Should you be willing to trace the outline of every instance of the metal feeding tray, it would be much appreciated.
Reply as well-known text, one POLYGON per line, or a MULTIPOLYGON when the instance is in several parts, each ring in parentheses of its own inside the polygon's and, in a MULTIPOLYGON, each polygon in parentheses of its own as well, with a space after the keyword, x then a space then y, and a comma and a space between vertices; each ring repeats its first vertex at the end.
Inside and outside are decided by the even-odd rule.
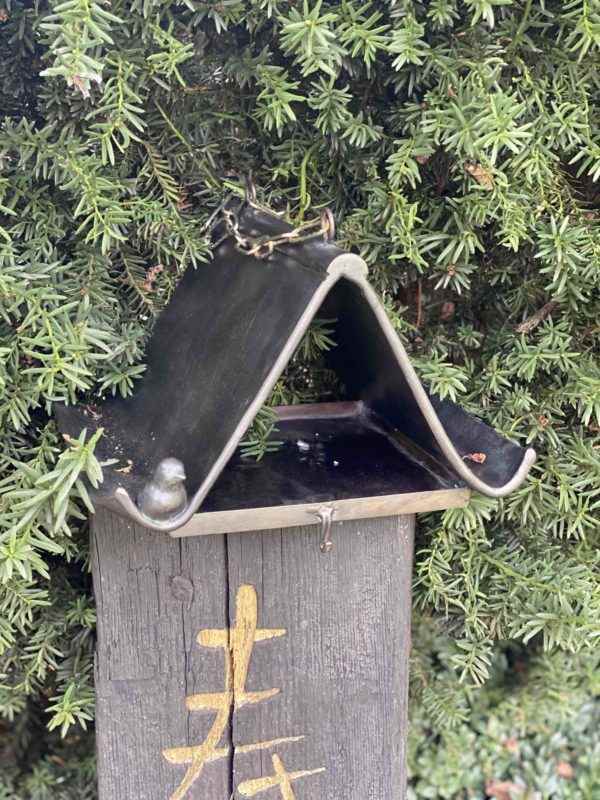
POLYGON ((146 356, 148 369, 131 398, 111 398, 96 406, 59 407, 57 413, 60 429, 71 436, 100 427, 105 431, 96 451, 101 460, 117 459, 92 499, 145 527, 177 536, 291 526, 315 522, 315 515, 347 519, 409 513, 464 505, 470 488, 496 498, 510 493, 523 481, 536 457, 534 451, 521 448, 454 404, 430 396, 421 383, 377 295, 368 283, 365 261, 320 239, 291 244, 286 238, 292 226, 250 202, 232 201, 225 210, 236 218, 235 237, 224 226, 216 227, 213 261, 187 271, 154 328, 146 356), (317 315, 335 322, 335 346, 325 354, 325 367, 336 374, 349 402, 280 408, 276 437, 284 444, 257 463, 241 457, 238 446, 317 315), (167 472, 172 480, 186 480, 169 497, 160 484, 167 472), (244 250, 239 243, 260 242, 244 250))
POLYGON ((278 442, 278 447, 258 461, 243 456, 238 452, 233 456, 202 503, 202 512, 175 533, 180 536, 287 527, 314 523, 324 505, 331 508, 337 521, 463 506, 469 498, 469 491, 464 484, 397 430, 390 429, 361 402, 345 402, 275 408, 279 420, 272 438, 278 442))

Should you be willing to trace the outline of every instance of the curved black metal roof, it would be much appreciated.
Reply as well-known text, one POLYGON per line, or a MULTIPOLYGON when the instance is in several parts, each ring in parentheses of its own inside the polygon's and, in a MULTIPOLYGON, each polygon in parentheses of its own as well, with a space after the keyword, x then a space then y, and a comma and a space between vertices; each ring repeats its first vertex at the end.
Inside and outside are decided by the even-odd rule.
MULTIPOLYGON (((61 430, 75 436, 85 427, 105 429, 97 451, 101 459, 119 458, 119 464, 105 470, 105 481, 95 495, 95 502, 109 505, 145 526, 170 532, 185 524, 200 507, 233 455, 242 437, 288 363, 317 312, 337 321, 335 335, 337 346, 328 353, 329 366, 337 372, 360 415, 388 436, 409 442, 456 486, 463 484, 492 497, 504 496, 521 484, 535 459, 535 451, 522 449, 452 403, 431 397, 422 385, 379 300, 368 281, 365 261, 321 239, 292 244, 279 243, 269 256, 261 259, 239 250, 234 239, 221 226, 214 235, 217 242, 211 263, 186 271, 169 304, 158 319, 147 350, 147 371, 130 399, 109 398, 92 413, 85 406, 63 407, 57 412, 61 430), (191 502, 171 519, 159 521, 144 516, 134 500, 162 459, 175 456, 184 463, 191 502), (464 456, 475 451, 486 454, 483 464, 466 463, 464 456)), ((247 202, 236 208, 241 233, 253 239, 278 237, 292 229, 284 220, 247 202)))

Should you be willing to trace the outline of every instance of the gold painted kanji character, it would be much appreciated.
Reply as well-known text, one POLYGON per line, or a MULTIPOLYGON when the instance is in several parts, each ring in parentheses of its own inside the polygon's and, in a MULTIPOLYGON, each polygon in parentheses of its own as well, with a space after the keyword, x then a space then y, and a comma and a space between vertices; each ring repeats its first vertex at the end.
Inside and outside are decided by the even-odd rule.
POLYGON ((281 759, 277 754, 272 754, 272 761, 274 772, 273 776, 264 776, 260 778, 249 780, 242 783, 238 786, 238 793, 244 797, 253 797, 258 794, 278 786, 282 800, 295 800, 295 795, 292 786, 293 782, 303 778, 325 772, 324 768, 300 771, 289 773, 287 772, 281 759))
MULTIPOLYGON (((255 692, 248 692, 245 687, 254 643, 285 636, 285 629, 263 629, 257 627, 257 599, 255 587, 243 584, 236 595, 236 619, 233 629, 210 629, 200 631, 196 639, 201 646, 223 649, 225 661, 225 687, 223 692, 194 694, 186 698, 186 705, 189 711, 213 711, 216 715, 206 738, 200 745, 164 749, 163 755, 169 763, 188 766, 185 776, 179 786, 171 796, 171 800, 182 800, 201 775, 206 764, 227 757, 231 749, 221 741, 229 724, 231 710, 264 701, 278 694, 280 690, 276 688, 255 692)), ((302 735, 237 747, 236 753, 268 749, 283 743, 301 741, 302 735)))

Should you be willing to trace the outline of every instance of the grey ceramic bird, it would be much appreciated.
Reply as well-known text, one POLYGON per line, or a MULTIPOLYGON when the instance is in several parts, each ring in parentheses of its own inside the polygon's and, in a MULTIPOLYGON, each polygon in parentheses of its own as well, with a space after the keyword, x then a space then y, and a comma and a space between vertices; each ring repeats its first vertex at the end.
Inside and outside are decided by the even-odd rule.
POLYGON ((143 513, 154 520, 165 520, 174 516, 187 505, 187 495, 184 482, 186 478, 184 467, 180 460, 170 457, 160 461, 154 473, 153 479, 145 485, 138 496, 138 506, 143 513))

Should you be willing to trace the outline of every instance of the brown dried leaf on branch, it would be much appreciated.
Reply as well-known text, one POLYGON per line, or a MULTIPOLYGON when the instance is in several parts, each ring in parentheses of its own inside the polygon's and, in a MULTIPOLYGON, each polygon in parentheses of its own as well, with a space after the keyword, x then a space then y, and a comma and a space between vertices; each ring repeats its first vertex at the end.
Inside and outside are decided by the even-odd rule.
POLYGON ((82 96, 86 99, 90 97, 90 93, 87 82, 82 78, 78 75, 74 75, 71 79, 72 84, 78 89, 82 96))
POLYGON ((152 292, 154 288, 154 284, 159 274, 163 272, 164 267, 160 263, 147 271, 143 285, 143 289, 147 292, 152 292))
POLYGON ((442 304, 440 315, 440 319, 443 321, 447 321, 453 318, 455 313, 455 303, 451 301, 447 301, 442 304))
POLYGON ((465 171, 474 178, 478 184, 491 191, 494 187, 494 182, 491 173, 484 168, 481 164, 473 162, 465 162, 465 171))
POLYGON ((547 303, 539 310, 516 327, 515 330, 518 333, 528 333, 534 329, 552 313, 559 304, 555 301, 551 301, 547 303))
POLYGON ((185 191, 181 190, 179 196, 177 203, 177 207, 178 211, 183 212, 187 210, 192 207, 192 203, 189 200, 188 194, 185 191))
POLYGON ((499 781, 495 779, 490 779, 486 781, 485 792, 491 798, 495 798, 495 800, 515 800, 523 796, 524 787, 510 781, 499 781))
POLYGON ((568 779, 572 779, 574 775, 574 770, 570 763, 565 761, 561 761, 557 764, 556 771, 557 775, 562 778, 568 779))

